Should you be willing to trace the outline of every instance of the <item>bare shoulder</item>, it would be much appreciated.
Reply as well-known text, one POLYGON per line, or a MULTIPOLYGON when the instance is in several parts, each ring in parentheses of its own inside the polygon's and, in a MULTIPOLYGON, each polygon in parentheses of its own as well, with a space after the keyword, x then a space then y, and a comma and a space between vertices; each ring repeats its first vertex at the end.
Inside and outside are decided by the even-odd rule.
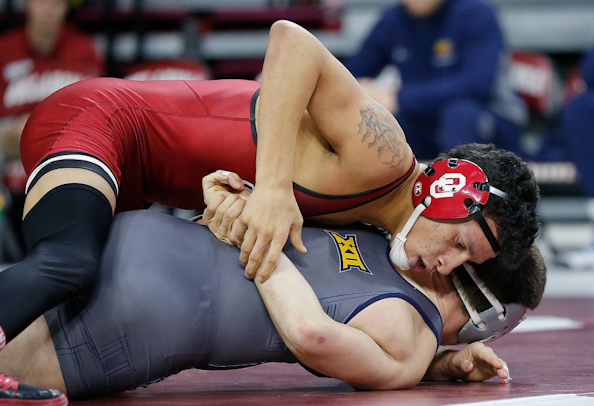
POLYGON ((348 138, 350 142, 344 143, 338 152, 341 173, 347 175, 351 182, 358 181, 359 185, 354 185, 359 191, 372 189, 384 186, 403 176, 410 168, 414 160, 412 151, 406 140, 404 132, 393 115, 383 107, 369 98, 369 102, 362 104, 353 114, 356 121, 349 130, 348 138))
MULTIPOLYGON (((317 131, 320 131, 320 138, 329 142, 327 147, 332 153, 323 155, 325 178, 314 177, 306 183, 314 185, 317 189, 339 194, 363 192, 384 186, 405 175, 413 164, 414 158, 411 148, 407 143, 404 133, 394 116, 383 107, 371 99, 367 97, 365 102, 361 103, 355 108, 350 109, 350 114, 336 119, 334 127, 324 127, 314 120, 317 131), (336 131, 340 132, 340 137, 332 136, 336 131), (341 189, 335 190, 338 184, 341 189)), ((321 154, 310 154, 308 149, 307 154, 303 154, 308 165, 296 165, 308 169, 317 166, 310 161, 315 157, 321 154)), ((301 148, 306 151, 302 144, 301 148)))
POLYGON ((377 301, 365 308, 349 321, 348 325, 366 333, 391 356, 397 361, 405 363, 413 359, 420 365, 428 366, 437 347, 437 341, 431 330, 414 307, 404 300, 397 298, 388 298, 377 301))
POLYGON ((359 110, 359 121, 357 134, 363 147, 376 156, 377 163, 387 169, 392 170, 400 168, 405 172, 409 168, 412 161, 412 152, 406 141, 404 133, 402 129, 393 115, 383 107, 374 101, 371 101, 366 107, 359 110))

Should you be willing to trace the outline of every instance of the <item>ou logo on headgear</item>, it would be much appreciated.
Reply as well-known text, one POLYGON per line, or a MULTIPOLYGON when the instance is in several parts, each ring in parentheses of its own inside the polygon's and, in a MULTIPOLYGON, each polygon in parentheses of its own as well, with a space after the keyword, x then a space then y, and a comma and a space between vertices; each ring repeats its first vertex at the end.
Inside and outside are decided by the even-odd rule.
POLYGON ((430 195, 435 198, 444 198, 453 197, 454 193, 462 189, 466 184, 466 177, 460 173, 447 173, 442 176, 431 184, 430 189, 430 195))

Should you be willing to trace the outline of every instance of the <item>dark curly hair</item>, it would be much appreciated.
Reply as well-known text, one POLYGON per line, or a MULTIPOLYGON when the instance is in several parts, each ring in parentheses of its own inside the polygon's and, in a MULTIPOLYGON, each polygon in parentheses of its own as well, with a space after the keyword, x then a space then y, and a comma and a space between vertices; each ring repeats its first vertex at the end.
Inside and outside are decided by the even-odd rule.
POLYGON ((537 235, 540 224, 536 210, 540 192, 532 171, 527 166, 517 155, 509 151, 497 148, 492 144, 485 144, 471 143, 458 146, 445 153, 441 154, 435 161, 450 158, 458 158, 470 161, 478 165, 485 173, 491 185, 505 192, 510 196, 510 200, 506 200, 492 194, 483 210, 483 214, 496 222, 497 226, 498 239, 502 248, 498 258, 501 265, 507 268, 511 268, 526 256, 537 235))
MULTIPOLYGON (((527 251, 527 255, 523 259, 516 262, 513 267, 502 266, 498 257, 479 264, 473 264, 476 274, 482 282, 495 296, 502 303, 517 303, 533 309, 537 307, 542 298, 546 283, 546 265, 536 245, 532 245, 527 251)), ((453 271, 460 280, 465 293, 473 307, 480 312, 491 307, 488 301, 461 265, 453 271)), ((461 303, 461 308, 466 310, 461 303)))

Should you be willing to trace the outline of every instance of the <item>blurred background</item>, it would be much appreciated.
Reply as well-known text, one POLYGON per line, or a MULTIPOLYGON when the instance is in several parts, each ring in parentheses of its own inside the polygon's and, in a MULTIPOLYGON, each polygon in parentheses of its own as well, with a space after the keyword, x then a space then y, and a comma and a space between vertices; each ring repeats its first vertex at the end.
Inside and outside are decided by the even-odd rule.
MULTIPOLYGON (((550 280, 557 290, 579 289, 594 297, 594 181, 589 172, 593 164, 594 96, 594 57, 584 57, 594 49, 594 0, 482 0, 482 6, 461 21, 447 21, 455 0, 314 0, 0 0, 0 115, 2 232, 0 236, 0 262, 13 262, 22 259, 23 244, 20 229, 25 179, 19 158, 18 141, 27 116, 38 103, 54 91, 70 83, 93 76, 108 76, 141 80, 176 79, 257 79, 262 67, 270 24, 279 19, 291 19, 309 30, 355 74, 372 96, 395 114, 409 138, 434 137, 436 151, 468 140, 491 142, 513 150, 529 162, 542 189, 541 213, 543 226, 538 243, 552 271, 550 280), (478 66, 494 78, 487 86, 487 94, 471 95, 466 79, 483 75, 478 66), (434 112, 432 126, 420 128, 414 108, 434 112), (439 33, 447 24, 464 25, 452 39, 439 33), (424 54, 426 66, 407 65, 418 54, 424 54), (398 39, 406 25, 413 40, 398 39), (434 99, 421 96, 419 82, 434 99), (434 96, 443 90, 444 98, 436 101, 434 96), (569 280, 581 281, 564 289, 569 280), (453 121, 455 130, 451 135, 448 126, 453 121), (465 101, 452 106, 450 99, 465 101)), ((420 161, 428 159, 434 154, 412 146, 420 161)), ((175 211, 175 215, 186 216, 193 214, 175 211)))

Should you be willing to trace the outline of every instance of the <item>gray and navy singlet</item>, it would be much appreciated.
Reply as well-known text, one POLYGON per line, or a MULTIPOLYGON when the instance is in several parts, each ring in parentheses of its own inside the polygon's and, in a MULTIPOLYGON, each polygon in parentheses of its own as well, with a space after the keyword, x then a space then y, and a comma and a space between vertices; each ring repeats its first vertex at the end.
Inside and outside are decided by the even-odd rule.
MULTIPOLYGON (((136 388, 189 368, 215 369, 244 367, 267 362, 298 362, 278 334, 253 282, 245 278, 243 266, 238 261, 239 249, 218 241, 206 227, 158 212, 143 210, 123 213, 116 216, 102 256, 97 283, 86 295, 58 306, 45 314, 56 350, 70 399, 78 399, 136 388)), ((382 235, 367 228, 332 229, 303 227, 302 237, 309 253, 301 254, 288 243, 284 251, 311 285, 326 313, 337 322, 346 323, 368 305, 384 298, 398 297, 414 306, 440 341, 442 328, 442 319, 435 305, 394 270, 388 258, 388 243, 382 235)))

